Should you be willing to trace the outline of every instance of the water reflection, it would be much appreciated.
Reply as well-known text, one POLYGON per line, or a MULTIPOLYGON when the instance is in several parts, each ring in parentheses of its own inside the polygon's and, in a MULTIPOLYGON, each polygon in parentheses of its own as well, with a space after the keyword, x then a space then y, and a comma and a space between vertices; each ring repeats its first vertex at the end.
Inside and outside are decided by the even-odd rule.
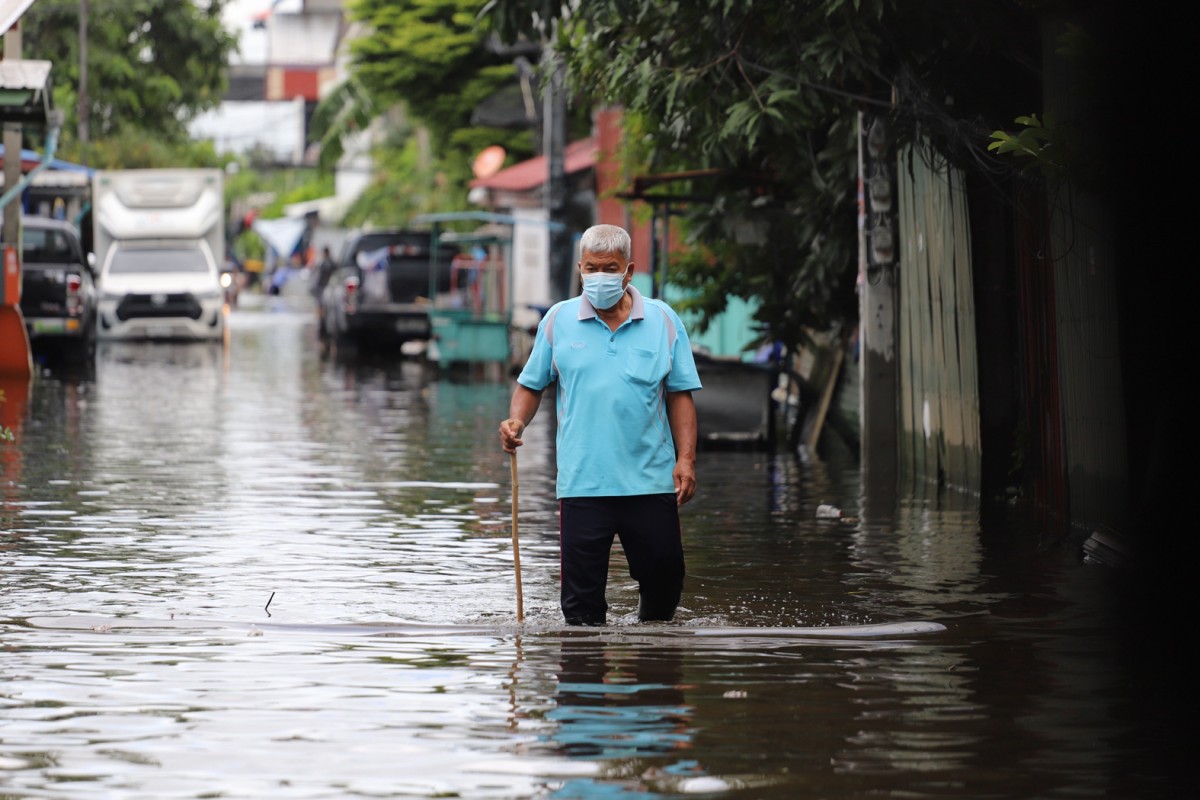
MULTIPOLYGON (((0 376, 0 483, 6 487, 20 485, 24 477, 24 466, 20 449, 9 443, 19 441, 23 434, 23 430, 28 410, 31 381, 24 379, 12 379, 0 376)), ((9 491, 5 499, 11 501, 15 499, 9 491)))
POLYGON ((561 726, 551 738, 557 752, 577 758, 625 759, 668 754, 687 748, 692 735, 689 729, 690 709, 686 706, 682 683, 682 654, 675 648, 625 647, 588 638, 565 638, 561 645, 561 658, 555 699, 557 707, 546 716, 561 726))
MULTIPOLYGON (((1039 533, 1004 520, 982 520, 970 497, 864 502, 855 468, 757 452, 701 452, 697 466, 701 493, 682 512, 688 574, 677 620, 661 627, 636 625, 637 592, 617 549, 610 571, 611 626, 586 636, 561 628, 552 419, 540 415, 520 452, 520 524, 526 623, 515 623, 509 464, 494 435, 512 387, 508 377, 475 370, 445 372, 418 361, 322 361, 308 314, 233 312, 228 342, 211 346, 102 344, 93 375, 41 368, 24 393, 7 393, 0 415, 19 435, 0 454, 0 791, 19 796, 168 800, 209 796, 275 798, 420 797, 752 797, 758 800, 897 798, 1179 797, 1187 783, 1177 752, 1191 739, 1162 722, 1187 684, 1162 679, 1155 651, 1172 641, 1127 612, 1128 590, 1113 572, 1081 564, 1067 549, 1039 547, 1039 533), (923 621, 946 625, 836 638, 782 629, 923 621), (817 519, 820 504, 838 505, 854 520, 817 519)), ((1134 607, 1167 620, 1172 611, 1143 600, 1134 607)))

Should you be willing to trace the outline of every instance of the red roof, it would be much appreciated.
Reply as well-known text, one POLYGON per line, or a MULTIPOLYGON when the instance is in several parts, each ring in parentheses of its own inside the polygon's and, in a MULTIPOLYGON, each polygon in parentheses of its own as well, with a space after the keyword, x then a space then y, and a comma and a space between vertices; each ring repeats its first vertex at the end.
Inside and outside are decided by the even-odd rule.
MULTIPOLYGON (((480 187, 495 190, 519 192, 537 188, 548 180, 547 157, 538 156, 502 170, 487 178, 473 180, 469 185, 473 188, 480 187)), ((571 174, 595 167, 598 148, 594 139, 588 138, 568 144, 564 149, 564 174, 571 174)))

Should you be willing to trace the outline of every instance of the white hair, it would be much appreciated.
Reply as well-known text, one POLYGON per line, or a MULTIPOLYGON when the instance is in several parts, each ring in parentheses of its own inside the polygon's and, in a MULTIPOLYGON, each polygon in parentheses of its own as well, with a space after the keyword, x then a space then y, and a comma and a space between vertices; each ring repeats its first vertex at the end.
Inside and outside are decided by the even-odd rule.
POLYGON ((580 253, 589 252, 596 254, 620 254, 627 263, 631 255, 631 237, 625 229, 614 225, 600 224, 588 228, 582 235, 580 241, 580 253))

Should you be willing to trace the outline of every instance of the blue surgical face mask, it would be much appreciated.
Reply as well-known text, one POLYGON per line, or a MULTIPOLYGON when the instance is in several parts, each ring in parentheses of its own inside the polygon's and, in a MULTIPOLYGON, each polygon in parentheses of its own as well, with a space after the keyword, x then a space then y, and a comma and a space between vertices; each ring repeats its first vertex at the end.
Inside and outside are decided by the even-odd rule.
POLYGON ((583 293, 595 309, 605 310, 611 308, 619 301, 625 290, 624 283, 625 273, 600 273, 584 276, 582 282, 583 293))

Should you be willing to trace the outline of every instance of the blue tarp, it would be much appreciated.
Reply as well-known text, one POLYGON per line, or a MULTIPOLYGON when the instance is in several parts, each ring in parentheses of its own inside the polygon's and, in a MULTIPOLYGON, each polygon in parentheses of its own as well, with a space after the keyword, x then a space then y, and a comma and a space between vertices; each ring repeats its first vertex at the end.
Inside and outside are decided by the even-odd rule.
MULTIPOLYGON (((52 158, 46 168, 54 170, 86 173, 90 175, 95 171, 94 169, 83 165, 55 158, 52 158)), ((40 163, 43 157, 43 153, 28 149, 22 149, 21 154, 22 162, 29 162, 40 163)), ((0 159, 5 155, 5 147, 0 143, 0 159)))

